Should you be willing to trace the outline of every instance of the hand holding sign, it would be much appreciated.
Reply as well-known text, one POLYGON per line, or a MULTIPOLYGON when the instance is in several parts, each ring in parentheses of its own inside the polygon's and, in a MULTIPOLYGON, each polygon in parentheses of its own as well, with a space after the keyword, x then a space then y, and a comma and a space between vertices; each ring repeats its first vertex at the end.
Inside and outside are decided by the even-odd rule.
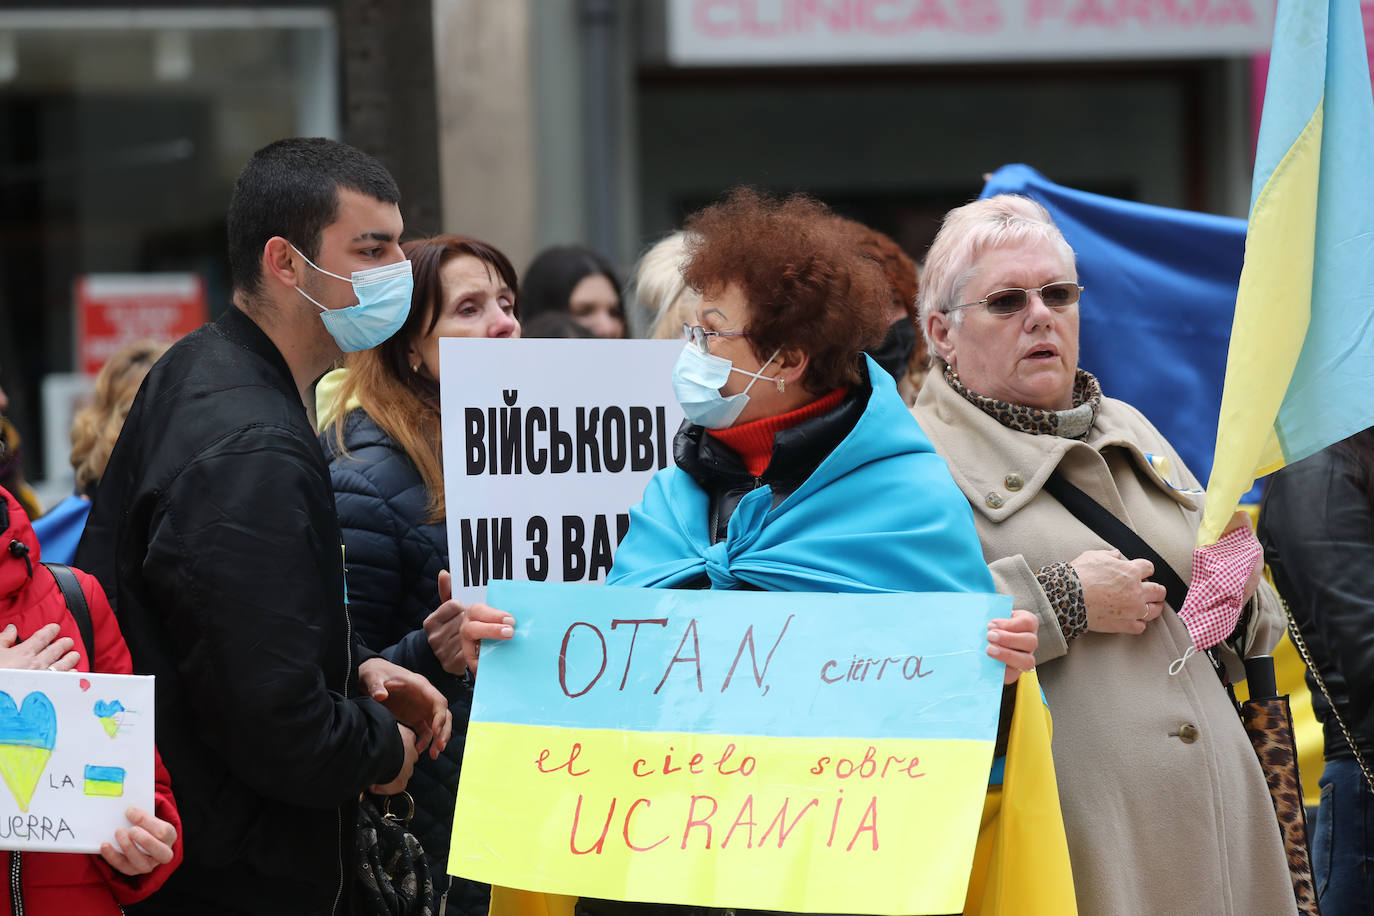
POLYGON ((177 833, 172 824, 137 807, 130 807, 125 814, 131 825, 130 829, 116 829, 115 836, 116 845, 107 842, 101 845, 100 854, 105 861, 122 874, 129 876, 148 874, 160 864, 166 864, 172 861, 177 833))
POLYGON ((1031 612, 1019 609, 1014 611, 1009 619, 996 619, 988 623, 988 640, 987 655, 1007 665, 1004 675, 1004 684, 1011 684, 1024 672, 1034 669, 1034 653, 1038 645, 1038 618, 1031 612))
POLYGON ((427 617, 423 624, 432 650, 446 671, 457 675, 466 670, 476 673, 481 638, 508 639, 513 635, 514 619, 508 614, 481 603, 466 605, 451 598, 451 577, 446 569, 439 574, 439 594, 443 604, 427 617))

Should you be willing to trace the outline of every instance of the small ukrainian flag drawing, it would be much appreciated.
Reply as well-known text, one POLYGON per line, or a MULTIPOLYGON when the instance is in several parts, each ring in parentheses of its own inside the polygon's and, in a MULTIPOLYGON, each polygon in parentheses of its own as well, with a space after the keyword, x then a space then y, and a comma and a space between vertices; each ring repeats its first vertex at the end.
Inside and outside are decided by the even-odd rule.
POLYGON ((84 770, 84 794, 88 796, 119 797, 123 795, 124 782, 126 770, 121 767, 87 765, 84 770))

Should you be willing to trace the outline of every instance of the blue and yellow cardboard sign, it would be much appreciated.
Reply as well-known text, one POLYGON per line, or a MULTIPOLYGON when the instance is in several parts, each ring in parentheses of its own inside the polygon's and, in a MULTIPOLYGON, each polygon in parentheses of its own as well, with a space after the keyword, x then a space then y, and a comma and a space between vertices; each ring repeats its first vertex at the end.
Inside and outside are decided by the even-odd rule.
POLYGON ((488 602, 516 616, 516 636, 508 642, 484 644, 455 815, 450 872, 489 883, 535 891, 629 900, 811 912, 948 913, 962 909, 995 740, 1003 667, 985 655, 987 620, 1010 613, 1010 599, 993 595, 941 594, 850 595, 641 589, 525 582, 491 584, 488 602))

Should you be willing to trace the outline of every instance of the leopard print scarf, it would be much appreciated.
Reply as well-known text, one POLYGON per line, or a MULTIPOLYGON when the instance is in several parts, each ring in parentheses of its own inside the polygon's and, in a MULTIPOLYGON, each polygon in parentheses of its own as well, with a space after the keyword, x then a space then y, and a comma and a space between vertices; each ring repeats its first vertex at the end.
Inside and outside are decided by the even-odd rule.
POLYGON ((1050 435, 1079 439, 1085 438, 1091 430, 1101 402, 1101 388, 1095 377, 1081 368, 1076 371, 1072 408, 1064 411, 1047 410, 994 399, 975 393, 962 384, 953 368, 946 364, 943 377, 953 389, 971 403, 1004 425, 1014 430, 1037 435, 1050 435))

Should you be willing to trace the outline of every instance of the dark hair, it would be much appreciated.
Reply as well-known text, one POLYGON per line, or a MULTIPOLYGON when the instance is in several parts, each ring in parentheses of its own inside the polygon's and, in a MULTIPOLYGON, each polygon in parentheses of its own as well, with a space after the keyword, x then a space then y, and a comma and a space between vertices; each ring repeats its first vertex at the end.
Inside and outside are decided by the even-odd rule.
POLYGON ((435 522, 445 517, 438 383, 410 370, 408 351, 412 340, 432 334, 441 316, 443 297, 442 268, 456 257, 473 256, 490 267, 515 294, 519 318, 518 280, 513 266, 504 253, 485 242, 464 236, 444 235, 405 242, 401 248, 411 262, 414 281, 410 312, 401 329, 375 348, 348 354, 344 360, 349 373, 335 394, 333 404, 334 420, 331 434, 341 453, 348 454, 343 445, 348 403, 355 398, 369 417, 402 447, 421 475, 429 494, 428 521, 435 522))
POLYGON ((600 275, 606 277, 614 290, 623 315, 623 297, 621 285, 609 263, 594 251, 580 246, 557 246, 546 249, 535 257, 525 272, 523 280, 524 294, 521 303, 525 315, 532 319, 545 312, 569 312, 571 294, 575 287, 588 276, 600 275))
POLYGON ((594 339, 595 335, 565 312, 544 312, 522 324, 522 339, 594 339))
POLYGON ((888 282, 891 293, 890 307, 906 315, 913 325, 919 325, 916 301, 919 290, 918 272, 914 261, 891 237, 862 223, 837 216, 836 221, 853 234, 860 251, 878 264, 888 282))
POLYGON ((300 248, 302 254, 313 261, 318 257, 321 234, 337 217, 340 187, 389 203, 399 203, 400 195, 397 185, 385 167, 372 157, 344 143, 324 138, 292 138, 272 143, 254 153, 235 181, 227 216, 228 250, 232 289, 251 298, 261 289, 261 259, 265 243, 274 236, 281 236, 300 248))
POLYGON ((1347 438, 1336 444, 1335 448, 1359 468, 1363 475, 1363 482, 1365 494, 1371 513, 1374 513, 1374 427, 1370 427, 1347 438))
POLYGON ((863 377, 863 350, 880 344, 886 332, 891 290, 877 262, 860 251, 851 230, 836 220, 828 207, 808 196, 796 193, 783 199, 771 198, 751 188, 736 188, 725 199, 691 216, 686 223, 689 259, 683 273, 688 285, 708 299, 737 284, 750 308, 750 319, 744 329, 755 352, 762 358, 778 349, 799 349, 809 357, 802 383, 814 394, 825 394, 840 386, 858 383, 863 377))

